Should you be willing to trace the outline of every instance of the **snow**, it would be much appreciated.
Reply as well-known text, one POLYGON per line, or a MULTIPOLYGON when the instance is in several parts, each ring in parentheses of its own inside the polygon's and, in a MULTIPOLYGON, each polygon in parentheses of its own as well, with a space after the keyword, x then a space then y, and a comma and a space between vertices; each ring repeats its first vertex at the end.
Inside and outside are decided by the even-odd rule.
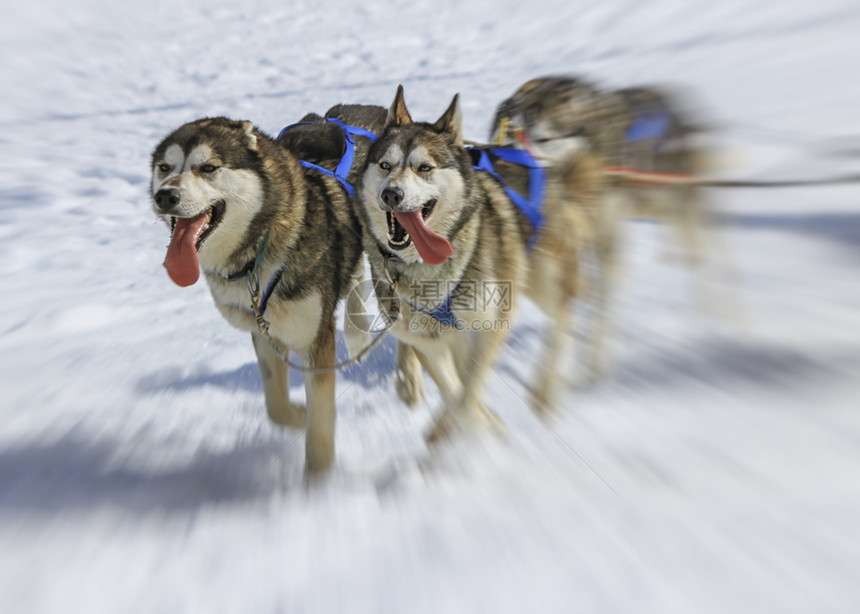
MULTIPOLYGON (((489 402, 508 424, 503 438, 462 438, 431 453, 420 437, 439 401, 432 388, 426 405, 407 411, 393 394, 393 344, 338 376, 338 466, 323 483, 305 484, 302 434, 268 424, 251 344, 217 315, 204 284, 181 290, 170 283, 161 266, 168 237, 147 203, 149 154, 159 139, 183 122, 209 114, 251 119, 267 132, 339 102, 388 104, 401 82, 414 118, 435 119, 459 90, 469 139, 485 139, 494 106, 528 78, 549 73, 587 73, 610 87, 668 81, 688 87, 692 103, 717 126, 731 176, 817 177, 856 171, 857 159, 826 155, 831 144, 855 146, 860 131, 859 8, 849 1, 694 4, 663 0, 650 3, 557 1, 477 3, 224 2, 124 3, 23 3, 7 10, 1 28, 3 98, 0 103, 0 248, 3 299, 0 317, 0 608, 4 612, 682 612, 854 612, 860 610, 860 423, 856 374, 860 365, 860 212, 857 186, 713 192, 722 210, 718 265, 700 280, 664 260, 665 232, 654 224, 630 223, 618 313, 614 371, 603 385, 566 390, 559 415, 545 424, 523 403, 546 321, 527 305, 490 383, 489 402)), ((291 389, 301 397, 301 376, 292 374, 291 389)))

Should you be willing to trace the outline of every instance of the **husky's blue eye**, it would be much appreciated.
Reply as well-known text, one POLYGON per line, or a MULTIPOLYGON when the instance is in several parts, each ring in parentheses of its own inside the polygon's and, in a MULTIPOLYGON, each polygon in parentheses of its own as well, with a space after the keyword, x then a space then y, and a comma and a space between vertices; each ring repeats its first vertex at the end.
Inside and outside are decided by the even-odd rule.
POLYGON ((384 161, 383 161, 379 163, 380 170, 381 169, 385 171, 389 171, 391 169, 391 165, 388 163, 384 161))
POLYGON ((171 170, 171 166, 165 163, 162 163, 158 165, 158 169, 163 173, 165 173, 171 170))
POLYGON ((200 166, 199 170, 204 173, 212 173, 219 168, 212 164, 205 164, 201 166, 200 166))
POLYGON ((434 169, 431 165, 424 163, 426 164, 422 164, 416 169, 420 173, 425 173, 429 172, 434 169))

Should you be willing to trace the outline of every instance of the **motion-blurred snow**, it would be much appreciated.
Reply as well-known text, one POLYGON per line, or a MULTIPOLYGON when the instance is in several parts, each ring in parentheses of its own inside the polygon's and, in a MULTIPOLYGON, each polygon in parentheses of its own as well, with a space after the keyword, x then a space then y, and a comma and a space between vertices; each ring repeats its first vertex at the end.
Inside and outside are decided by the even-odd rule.
MULTIPOLYGON (((8 6, 1 26, 0 275, 4 297, 0 311, 0 601, 4 612, 611 612, 852 612, 860 610, 860 512, 858 384, 860 361, 860 192, 856 186, 714 192, 722 211, 717 264, 699 281, 664 259, 665 232, 653 224, 629 223, 612 375, 596 389, 570 389, 555 421, 544 425, 524 404, 545 320, 527 305, 490 386, 489 402, 509 425, 503 440, 459 441, 430 454, 420 437, 438 398, 411 413, 396 400, 391 379, 393 344, 339 376, 338 468, 325 484, 304 486, 302 436, 267 423, 251 344, 219 318, 204 286, 175 288, 160 267, 168 234, 149 211, 149 152, 168 131, 195 117, 223 114, 252 120, 268 132, 341 101, 387 105, 401 82, 415 118, 435 119, 459 90, 469 139, 484 139, 496 104, 528 78, 551 73, 587 74, 609 87, 668 82, 682 85, 717 133, 725 175, 789 179, 856 172, 859 159, 829 154, 859 144, 860 8, 847 1, 697 4, 676 2, 385 2, 115 3, 91 1, 8 6)), ((301 377, 293 375, 292 390, 301 396, 301 377)))

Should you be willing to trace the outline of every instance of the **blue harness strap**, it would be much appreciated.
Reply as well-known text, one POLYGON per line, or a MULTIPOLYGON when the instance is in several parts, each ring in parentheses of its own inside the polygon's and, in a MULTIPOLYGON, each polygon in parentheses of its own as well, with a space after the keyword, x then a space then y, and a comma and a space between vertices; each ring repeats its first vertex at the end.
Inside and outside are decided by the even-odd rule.
POLYGON ((267 304, 275 288, 280 281, 283 274, 283 268, 281 268, 273 275, 261 297, 259 308, 260 314, 264 316, 267 306, 267 304))
MULTIPOLYGON (((333 123, 341 128, 345 137, 345 151, 334 171, 303 160, 298 161, 305 168, 312 169, 335 178, 343 187, 351 197, 354 196, 354 186, 346 181, 354 160, 355 148, 354 136, 361 136, 366 137, 372 142, 377 139, 377 135, 367 130, 358 127, 346 125, 336 118, 324 118, 329 122, 333 123)), ((312 124, 317 122, 299 122, 287 126, 279 133, 278 139, 288 130, 294 126, 305 124, 312 124)))
POLYGON ((452 292, 439 307, 431 311, 419 310, 431 316, 445 326, 455 328, 459 330, 462 329, 463 325, 454 314, 451 307, 453 294, 452 292))
POLYGON ((475 149, 480 152, 478 163, 472 167, 477 170, 485 171, 499 181, 512 201, 526 216, 532 227, 532 233, 528 240, 527 245, 529 249, 533 248, 545 221, 545 217, 543 213, 543 200, 546 177, 545 171, 527 151, 515 148, 503 148, 481 149, 475 149), (488 152, 505 161, 529 168, 529 197, 527 198, 512 189, 496 171, 489 156, 488 152))
POLYGON ((432 317, 442 325, 450 328, 454 328, 461 331, 464 327, 463 323, 455 316, 452 310, 453 292, 446 297, 446 299, 439 306, 431 310, 426 309, 414 304, 410 301, 407 301, 414 309, 432 317))
POLYGON ((667 110, 651 110, 635 114, 633 123, 629 127, 625 135, 625 141, 630 142, 649 140, 660 141, 665 135, 669 127, 671 120, 671 116, 667 110))
POLYGON ((247 278, 249 274, 256 272, 262 262, 262 258, 268 244, 270 233, 267 229, 264 235, 260 246, 257 250, 253 262, 240 271, 225 278, 228 281, 234 281, 247 278))
MULTIPOLYGON (((472 168, 487 172, 500 183, 511 200, 526 216, 532 227, 532 233, 527 242, 528 249, 532 249, 539 236, 539 232, 545 222, 543 210, 543 202, 546 173, 530 153, 524 150, 513 148, 466 148, 479 153, 478 162, 472 168), (505 161, 529 168, 529 198, 525 197, 510 187, 495 169, 489 154, 505 161)), ((444 326, 461 329, 465 326, 452 312, 453 291, 451 292, 437 309, 429 310, 414 307, 420 311, 434 318, 444 326)))
MULTIPOLYGON (((298 161, 303 167, 313 169, 335 178, 344 188, 350 196, 354 196, 354 186, 346 181, 354 159, 354 136, 362 136, 368 138, 371 142, 376 140, 377 135, 359 127, 345 125, 340 120, 333 118, 326 118, 326 121, 332 122, 341 128, 345 136, 345 151, 334 171, 303 160, 298 161)), ((259 308, 261 316, 265 313, 268 302, 275 288, 283 275, 283 269, 279 269, 272 277, 261 297, 259 308)), ((259 265, 262 254, 268 241, 268 232, 267 232, 262 246, 257 255, 251 272, 255 272, 259 265)), ((286 126, 280 131, 278 139, 288 130, 294 126, 304 124, 311 124, 316 122, 300 122, 286 126)), ((245 278, 249 272, 245 272, 227 279, 232 280, 245 278)))

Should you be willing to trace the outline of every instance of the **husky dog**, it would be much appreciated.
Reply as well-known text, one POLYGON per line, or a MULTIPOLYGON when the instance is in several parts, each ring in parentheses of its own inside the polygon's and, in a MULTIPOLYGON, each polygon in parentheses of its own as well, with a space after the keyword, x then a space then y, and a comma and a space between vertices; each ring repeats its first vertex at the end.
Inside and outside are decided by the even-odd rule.
POLYGON ((491 126, 490 137, 492 142, 503 145, 528 147, 547 166, 573 165, 584 152, 598 152, 607 163, 620 164, 619 145, 628 124, 623 104, 617 97, 609 96, 599 90, 595 84, 581 78, 567 77, 541 77, 527 82, 518 88, 514 94, 498 106, 491 126))
MULTIPOLYGON (((699 176, 707 170, 698 136, 702 129, 693 119, 678 93, 668 89, 639 87, 619 90, 613 93, 624 106, 628 118, 621 158, 623 167, 663 175, 699 176)), ((703 265, 705 244, 703 235, 709 220, 709 207, 702 188, 692 185, 626 184, 626 195, 632 202, 632 214, 636 217, 643 217, 665 222, 673 227, 682 248, 680 258, 691 269, 703 265)))
POLYGON ((552 76, 530 80, 499 105, 491 129, 491 136, 497 143, 526 148, 558 177, 566 192, 586 206, 585 212, 590 231, 585 235, 591 239, 587 247, 595 262, 590 277, 591 303, 594 311, 586 364, 589 375, 596 378, 605 367, 605 343, 611 306, 610 296, 617 273, 622 221, 630 217, 647 217, 669 222, 679 230, 690 264, 699 263, 702 249, 701 231, 705 220, 705 205, 700 189, 689 186, 640 185, 606 178, 583 185, 581 167, 588 164, 588 177, 595 177, 594 166, 634 168, 650 173, 693 174, 700 172, 699 155, 692 142, 693 127, 685 118, 678 103, 669 94, 642 88, 605 92, 583 78, 552 76))
MULTIPOLYGON (((422 366, 430 375, 440 390, 445 407, 426 436, 430 442, 456 429, 499 420, 483 404, 483 387, 508 333, 516 297, 524 288, 555 320, 539 385, 535 389, 532 406, 539 411, 548 407, 555 384, 558 350, 568 324, 567 305, 576 292, 576 276, 568 272, 576 267, 577 223, 570 207, 546 207, 546 224, 531 252, 526 248, 533 231, 527 217, 513 202, 498 179, 474 167, 473 153, 463 147, 462 120, 457 95, 436 123, 413 122, 399 86, 380 137, 372 146, 355 195, 364 231, 365 248, 383 309, 399 304, 400 316, 390 329, 402 344, 397 366, 405 383, 397 389, 406 402, 414 402, 421 390, 422 366)), ((498 172, 522 188, 522 167, 497 165, 498 172)))
POLYGON ((513 95, 498 106, 491 129, 490 138, 499 145, 525 148, 544 166, 559 190, 559 199, 578 211, 580 220, 582 297, 588 293, 593 310, 585 356, 586 375, 595 379, 602 363, 603 333, 607 323, 609 284, 614 269, 616 245, 616 229, 621 199, 612 197, 603 169, 617 153, 616 143, 624 136, 623 109, 618 100, 603 95, 594 84, 582 79, 566 77, 543 77, 524 83, 513 95), (593 259, 595 266, 585 267, 585 254, 593 259))
MULTIPOLYGON (((302 166, 288 147, 318 150, 320 161, 339 147, 328 126, 317 127, 316 137, 305 128, 303 137, 285 136, 281 145, 247 122, 218 118, 207 118, 185 124, 170 134, 153 150, 151 190, 154 213, 166 222, 172 233, 164 264, 171 279, 182 287, 197 283, 201 268, 219 312, 236 328, 250 332, 262 378, 268 417, 277 424, 306 429, 306 468, 311 471, 328 469, 334 458, 334 372, 312 372, 305 376, 307 408, 289 401, 287 366, 278 356, 293 350, 311 367, 328 367, 335 362, 335 330, 333 316, 338 301, 347 293, 359 267, 362 248, 360 230, 349 195, 336 178, 302 166), (259 331, 251 305, 248 277, 258 281, 264 296, 259 305, 269 323, 268 335, 259 331)), ((386 112, 380 108, 379 125, 363 125, 369 130, 379 129, 386 112)))

